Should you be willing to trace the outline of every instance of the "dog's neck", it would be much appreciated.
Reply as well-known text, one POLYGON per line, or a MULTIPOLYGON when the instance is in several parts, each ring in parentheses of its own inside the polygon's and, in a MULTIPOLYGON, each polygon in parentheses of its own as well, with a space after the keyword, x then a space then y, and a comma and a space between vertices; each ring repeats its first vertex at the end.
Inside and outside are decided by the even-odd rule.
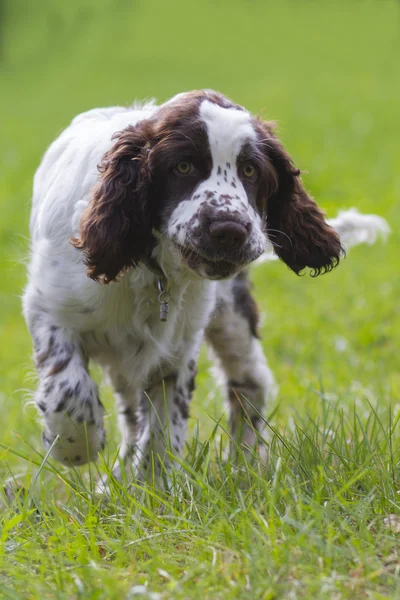
POLYGON ((181 292, 191 285, 195 285, 208 286, 211 282, 202 278, 189 269, 176 246, 165 236, 158 234, 156 239, 156 243, 150 256, 142 261, 141 265, 130 272, 130 277, 135 286, 144 287, 153 286, 157 289, 160 278, 164 285, 168 282, 168 286, 173 290, 175 289, 181 292))
POLYGON ((154 288, 154 296, 158 299, 160 315, 160 320, 165 322, 168 318, 169 308, 180 304, 183 297, 189 289, 194 287, 198 288, 200 293, 200 287, 205 293, 205 288, 213 285, 213 282, 207 280, 194 273, 189 269, 176 246, 167 238, 159 234, 151 256, 142 261, 140 267, 131 272, 130 278, 136 289, 141 286, 154 288))

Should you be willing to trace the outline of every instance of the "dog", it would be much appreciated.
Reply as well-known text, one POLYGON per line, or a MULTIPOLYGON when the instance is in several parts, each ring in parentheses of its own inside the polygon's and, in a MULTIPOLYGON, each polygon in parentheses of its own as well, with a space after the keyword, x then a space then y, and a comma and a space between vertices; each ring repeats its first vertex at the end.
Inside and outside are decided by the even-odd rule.
POLYGON ((120 466, 129 467, 137 478, 145 477, 153 456, 169 461, 171 456, 181 454, 184 445, 200 347, 204 337, 215 353, 225 374, 232 443, 255 449, 263 434, 265 404, 274 382, 261 346, 258 331, 258 311, 250 290, 247 267, 264 254, 277 256, 297 275, 308 267, 314 276, 333 270, 344 255, 340 237, 303 186, 299 171, 274 132, 273 124, 254 117, 246 110, 215 91, 205 90, 179 94, 160 106, 150 102, 133 106, 96 109, 79 115, 48 149, 35 176, 30 228, 32 240, 28 282, 23 299, 24 315, 33 340, 35 363, 39 379, 35 400, 44 425, 43 444, 53 458, 68 466, 78 466, 95 459, 105 446, 104 411, 97 386, 89 374, 89 361, 100 363, 114 390, 122 438, 115 475, 120 477, 120 466))

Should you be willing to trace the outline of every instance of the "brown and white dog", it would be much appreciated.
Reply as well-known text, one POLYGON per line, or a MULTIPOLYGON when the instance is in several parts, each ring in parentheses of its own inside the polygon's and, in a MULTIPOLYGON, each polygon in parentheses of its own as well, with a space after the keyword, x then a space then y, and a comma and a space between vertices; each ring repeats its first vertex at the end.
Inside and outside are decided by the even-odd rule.
POLYGON ((213 90, 182 93, 159 107, 152 103, 123 108, 98 109, 79 115, 49 148, 35 176, 31 227, 32 249, 28 283, 24 297, 24 314, 34 342, 35 361, 39 377, 36 402, 44 423, 43 442, 53 457, 67 465, 80 465, 95 458, 105 445, 104 412, 97 386, 87 370, 91 359, 102 365, 114 389, 122 429, 121 462, 131 467, 138 477, 144 476, 152 451, 165 457, 165 448, 180 454, 184 443, 200 345, 205 337, 217 355, 225 375, 233 440, 253 448, 263 428, 262 416, 272 380, 257 334, 258 315, 244 268, 271 248, 297 274, 308 266, 316 276, 336 267, 343 251, 339 237, 302 185, 298 171, 268 122, 261 121, 213 90))

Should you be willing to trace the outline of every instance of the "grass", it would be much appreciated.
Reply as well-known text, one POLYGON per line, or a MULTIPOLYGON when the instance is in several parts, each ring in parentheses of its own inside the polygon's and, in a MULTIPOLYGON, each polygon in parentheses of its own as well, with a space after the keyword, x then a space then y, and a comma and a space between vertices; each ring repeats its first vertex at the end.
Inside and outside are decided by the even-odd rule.
POLYGON ((182 2, 103 0, 62 3, 5 0, 3 10, 0 67, 0 109, 2 117, 0 149, 0 304, 0 408, 4 424, 0 439, 0 480, 17 488, 17 497, 11 504, 3 497, 0 519, 0 598, 128 598, 219 599, 398 598, 400 594, 400 485, 399 458, 400 372, 398 356, 400 337, 400 283, 398 257, 400 223, 399 97, 400 4, 394 0, 303 1, 182 2), (36 412, 30 401, 35 385, 31 361, 31 342, 22 318, 19 298, 24 285, 30 198, 33 174, 46 147, 76 113, 98 105, 127 104, 135 98, 155 96, 161 101, 181 90, 201 87, 216 87, 255 112, 278 121, 283 140, 301 168, 307 186, 330 216, 350 205, 388 218, 393 231, 388 243, 353 249, 335 272, 319 279, 297 278, 282 263, 266 264, 253 270, 256 296, 263 314, 263 344, 281 391, 268 409, 269 436, 265 469, 240 457, 239 469, 222 459, 227 437, 223 404, 204 352, 192 408, 191 431, 179 470, 173 473, 170 487, 147 485, 128 493, 126 485, 113 484, 108 498, 102 500, 93 492, 97 470, 107 470, 117 449, 118 438, 110 390, 102 388, 108 411, 109 446, 103 462, 74 472, 45 459, 36 412))

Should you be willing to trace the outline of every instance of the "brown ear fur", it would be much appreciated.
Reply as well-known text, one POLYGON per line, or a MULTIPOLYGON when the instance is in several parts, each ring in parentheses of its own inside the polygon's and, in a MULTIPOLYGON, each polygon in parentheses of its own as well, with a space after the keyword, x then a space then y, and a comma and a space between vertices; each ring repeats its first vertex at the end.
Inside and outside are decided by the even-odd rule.
POLYGON ((117 134, 117 140, 113 146, 104 156, 98 168, 101 175, 100 181, 94 188, 90 202, 81 219, 79 237, 71 240, 73 245, 84 252, 89 276, 96 280, 100 279, 106 283, 116 278, 119 273, 130 267, 135 266, 144 258, 150 254, 154 241, 152 235, 151 211, 149 207, 149 177, 147 171, 146 144, 148 139, 144 126, 130 127, 117 134))
POLYGON ((306 192, 299 177, 300 171, 294 165, 290 157, 277 138, 273 135, 271 126, 268 123, 264 124, 267 134, 263 141, 267 158, 271 162, 276 175, 274 189, 269 195, 266 208, 267 232, 276 253, 297 275, 306 267, 311 267, 313 276, 330 271, 338 264, 343 251, 338 234, 326 222, 324 215, 315 202, 306 192))

